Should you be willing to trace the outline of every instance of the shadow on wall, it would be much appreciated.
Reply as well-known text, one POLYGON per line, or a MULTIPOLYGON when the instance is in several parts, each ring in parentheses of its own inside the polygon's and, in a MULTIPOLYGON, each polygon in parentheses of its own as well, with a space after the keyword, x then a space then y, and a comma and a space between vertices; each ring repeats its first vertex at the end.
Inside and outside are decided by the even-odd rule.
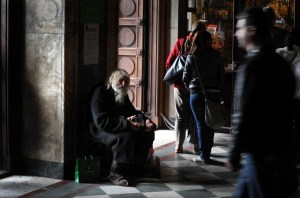
POLYGON ((23 160, 22 167, 22 172, 32 175, 52 177, 55 175, 56 178, 62 178, 63 172, 61 170, 62 166, 60 162, 63 158, 63 140, 64 142, 63 133, 63 128, 62 124, 64 119, 63 114, 61 93, 59 88, 57 88, 58 84, 53 81, 53 83, 45 82, 43 86, 30 83, 35 81, 34 77, 24 83, 23 82, 22 105, 23 109, 22 114, 22 118, 23 130, 21 143, 22 156, 23 160))

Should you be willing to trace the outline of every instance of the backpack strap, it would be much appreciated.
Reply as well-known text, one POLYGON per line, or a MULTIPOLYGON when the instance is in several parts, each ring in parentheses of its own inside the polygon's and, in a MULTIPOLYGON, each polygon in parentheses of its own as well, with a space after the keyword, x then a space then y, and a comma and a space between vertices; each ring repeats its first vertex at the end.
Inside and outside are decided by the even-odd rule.
POLYGON ((291 64, 297 55, 299 53, 295 53, 295 54, 291 60, 290 59, 289 65, 291 65, 291 64))
POLYGON ((187 39, 185 38, 187 37, 185 37, 180 49, 180 53, 183 54, 184 54, 185 43, 187 39))

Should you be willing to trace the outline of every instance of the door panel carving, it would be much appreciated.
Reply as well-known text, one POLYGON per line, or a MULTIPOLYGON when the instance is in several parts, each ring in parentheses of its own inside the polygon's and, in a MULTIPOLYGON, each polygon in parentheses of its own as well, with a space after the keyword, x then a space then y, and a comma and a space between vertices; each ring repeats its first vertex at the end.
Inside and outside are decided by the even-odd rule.
POLYGON ((118 67, 126 70, 130 75, 130 90, 128 93, 129 97, 133 104, 136 108, 142 110, 143 104, 143 68, 143 58, 143 36, 144 32, 143 21, 143 0, 119 0, 119 16, 118 51, 118 67))

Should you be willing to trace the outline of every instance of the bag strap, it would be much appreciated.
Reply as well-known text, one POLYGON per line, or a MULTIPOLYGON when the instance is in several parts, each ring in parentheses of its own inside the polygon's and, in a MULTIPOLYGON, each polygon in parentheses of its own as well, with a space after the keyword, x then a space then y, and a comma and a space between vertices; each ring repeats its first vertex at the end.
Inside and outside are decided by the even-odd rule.
MULTIPOLYGON (((197 59, 196 61, 195 57, 192 58, 193 62, 196 63, 196 64, 194 64, 193 65, 195 68, 196 73, 197 73, 200 85, 201 88, 205 99, 207 99, 206 91, 205 91, 202 79, 201 78, 200 72, 198 67, 197 67, 197 59)), ((221 97, 220 99, 220 104, 223 104, 224 102, 224 101, 221 97)))
POLYGON ((295 52, 295 54, 291 60, 290 59, 289 65, 291 65, 291 64, 297 55, 299 53, 295 52))
POLYGON ((201 77, 199 69, 197 66, 197 61, 195 57, 194 58, 194 54, 192 59, 193 61, 193 65, 196 72, 197 73, 200 85, 201 88, 204 96, 206 99, 206 91, 205 91, 203 83, 201 77))
POLYGON ((180 54, 184 54, 183 51, 183 50, 185 47, 185 43, 187 39, 186 38, 185 36, 184 39, 184 40, 181 46, 180 50, 180 54))

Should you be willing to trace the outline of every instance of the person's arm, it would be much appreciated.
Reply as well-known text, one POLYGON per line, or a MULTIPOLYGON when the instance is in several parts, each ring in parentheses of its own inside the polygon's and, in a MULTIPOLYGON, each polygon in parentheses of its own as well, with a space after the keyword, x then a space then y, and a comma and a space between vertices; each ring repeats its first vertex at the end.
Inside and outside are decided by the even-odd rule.
POLYGON ((112 105, 114 105, 111 101, 112 97, 109 96, 108 92, 104 86, 103 87, 97 88, 94 93, 91 99, 90 108, 92 119, 95 126, 99 131, 105 131, 111 133, 115 133, 126 130, 126 129, 130 128, 130 126, 128 122, 126 117, 122 115, 117 115, 112 113, 111 111, 112 105))
POLYGON ((183 76, 182 80, 186 88, 189 90, 189 84, 191 80, 192 76, 193 68, 193 57, 192 55, 188 55, 186 59, 186 62, 185 67, 183 72, 183 76))
POLYGON ((149 132, 153 131, 156 127, 155 123, 154 123, 141 111, 135 109, 128 97, 126 97, 125 103, 127 107, 127 110, 131 116, 130 115, 127 119, 130 125, 130 128, 135 131, 139 131, 139 130, 147 132, 149 132))
POLYGON ((242 87, 236 87, 236 92, 238 93, 240 92, 237 106, 237 109, 233 117, 233 138, 230 149, 229 154, 229 160, 226 166, 232 170, 237 170, 241 167, 240 163, 241 153, 251 150, 251 145, 255 144, 253 136, 257 126, 258 120, 256 119, 257 115, 256 109, 257 99, 259 98, 257 93, 258 87, 261 81, 258 73, 256 69, 244 72, 245 75, 240 77, 244 78, 240 82, 238 78, 236 83, 242 83, 242 87))
POLYGON ((169 68, 172 64, 178 55, 179 55, 182 44, 183 44, 184 38, 181 38, 177 40, 174 45, 170 53, 169 54, 169 55, 166 62, 166 69, 168 70, 169 68))

